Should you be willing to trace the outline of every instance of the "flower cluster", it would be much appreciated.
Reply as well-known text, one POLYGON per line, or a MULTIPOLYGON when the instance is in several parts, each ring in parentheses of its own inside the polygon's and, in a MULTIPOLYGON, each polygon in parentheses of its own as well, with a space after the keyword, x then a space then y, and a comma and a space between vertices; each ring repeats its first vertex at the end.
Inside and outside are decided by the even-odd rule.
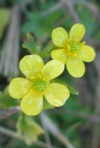
POLYGON ((19 64, 20 69, 23 74, 24 74, 26 78, 24 78, 18 77, 11 80, 9 87, 9 93, 13 98, 17 99, 22 98, 21 103, 21 108, 24 113, 28 115, 36 115, 40 113, 43 107, 43 98, 44 96, 47 101, 47 102, 53 106, 58 107, 64 105, 64 104, 71 94, 66 86, 60 83, 56 83, 52 82, 52 80, 62 74, 64 70, 64 64, 66 64, 67 69, 70 74, 74 77, 80 77, 84 74, 85 70, 85 67, 83 61, 88 62, 93 61, 95 57, 95 53, 93 48, 89 46, 84 42, 80 42, 85 33, 85 27, 81 24, 75 24, 71 29, 68 37, 68 34, 63 27, 59 27, 53 30, 52 35, 52 39, 55 45, 59 47, 59 49, 53 50, 51 53, 53 60, 52 60, 45 64, 44 63, 42 59, 39 55, 28 55, 23 58, 22 59, 19 64))

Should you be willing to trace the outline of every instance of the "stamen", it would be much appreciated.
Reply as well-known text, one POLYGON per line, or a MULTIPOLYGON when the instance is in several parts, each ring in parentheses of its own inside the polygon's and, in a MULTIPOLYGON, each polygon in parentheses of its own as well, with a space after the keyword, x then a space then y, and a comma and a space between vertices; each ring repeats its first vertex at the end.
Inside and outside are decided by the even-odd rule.
POLYGON ((78 51, 80 46, 79 47, 79 43, 73 42, 71 42, 69 43, 71 52, 77 52, 78 51))
POLYGON ((67 54, 77 55, 77 54, 81 47, 82 46, 86 43, 85 42, 81 43, 75 42, 77 41, 69 40, 67 43, 66 50, 67 48, 67 54))
POLYGON ((47 87, 47 82, 43 80, 39 79, 36 79, 35 81, 34 79, 33 86, 36 91, 44 91, 47 87))

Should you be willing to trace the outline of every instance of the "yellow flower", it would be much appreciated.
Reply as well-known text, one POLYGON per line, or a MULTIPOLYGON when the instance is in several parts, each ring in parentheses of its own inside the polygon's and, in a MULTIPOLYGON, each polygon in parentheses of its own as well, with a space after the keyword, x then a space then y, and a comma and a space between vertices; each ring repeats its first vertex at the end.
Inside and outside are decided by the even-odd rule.
POLYGON ((54 106, 57 107, 62 106, 68 98, 70 94, 69 91, 66 86, 58 83, 51 83, 50 81, 58 76, 62 73, 64 69, 64 65, 61 61, 53 60, 49 61, 48 63, 44 65, 44 63, 41 57, 37 55, 27 55, 20 61, 19 66, 21 71, 26 77, 27 78, 23 78, 17 77, 19 78, 14 78, 11 82, 9 86, 9 92, 12 97, 16 99, 22 98, 21 105, 21 107, 22 111, 28 115, 36 115, 40 113, 43 107, 43 96, 45 97, 48 102, 49 103, 54 106))
POLYGON ((84 45, 87 43, 83 42, 80 42, 85 33, 85 28, 82 24, 76 23, 78 24, 73 25, 69 33, 69 36, 68 34, 64 28, 60 27, 57 28, 52 31, 52 37, 53 43, 57 46, 61 48, 59 49, 53 50, 51 54, 51 55, 53 59, 62 61, 66 66, 69 73, 74 77, 79 77, 83 76, 83 75, 85 71, 85 66, 83 62, 89 62, 93 61, 95 57, 95 53, 93 48, 87 45, 84 45))

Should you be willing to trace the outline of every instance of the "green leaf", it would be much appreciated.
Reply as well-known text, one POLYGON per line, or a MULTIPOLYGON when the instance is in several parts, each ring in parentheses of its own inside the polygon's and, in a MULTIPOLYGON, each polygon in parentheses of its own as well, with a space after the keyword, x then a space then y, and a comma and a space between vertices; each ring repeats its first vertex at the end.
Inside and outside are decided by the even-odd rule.
POLYGON ((32 119, 33 118, 25 115, 21 115, 19 118, 17 125, 18 135, 18 136, 22 136, 23 137, 25 142, 27 143, 25 144, 31 145, 33 142, 38 140, 38 136, 44 133, 43 129, 32 119))
POLYGON ((70 92, 75 95, 79 95, 79 93, 76 89, 71 86, 67 84, 67 86, 70 92))
POLYGON ((0 91, 0 107, 3 108, 8 108, 13 106, 17 106, 18 104, 18 100, 14 99, 11 97, 10 96, 8 92, 8 87, 3 91, 5 92, 0 91))
POLYGON ((27 49, 31 54, 38 54, 40 49, 39 46, 37 46, 31 34, 27 34, 26 37, 26 42, 22 44, 22 47, 27 49))
POLYGON ((54 46, 50 40, 45 47, 40 51, 40 55, 43 59, 44 58, 50 57, 51 51, 52 51, 54 46))
POLYGON ((0 11, 0 38, 2 38, 5 28, 8 24, 10 20, 10 17, 9 10, 5 8, 1 8, 0 11))
POLYGON ((49 36, 51 26, 47 25, 45 21, 45 18, 41 16, 42 15, 38 12, 36 12, 32 13, 34 12, 29 12, 27 15, 27 19, 25 23, 24 23, 22 27, 22 31, 25 33, 33 33, 33 31, 36 36, 36 37, 43 38, 41 39, 46 38, 47 38, 48 34, 49 36))

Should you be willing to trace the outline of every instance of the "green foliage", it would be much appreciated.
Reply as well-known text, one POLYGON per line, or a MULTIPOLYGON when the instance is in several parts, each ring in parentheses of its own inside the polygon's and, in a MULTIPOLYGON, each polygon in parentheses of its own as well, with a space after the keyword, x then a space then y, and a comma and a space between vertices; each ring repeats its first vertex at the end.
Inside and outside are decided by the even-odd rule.
POLYGON ((82 117, 77 115, 78 111, 79 113, 82 112, 86 112, 90 113, 91 112, 90 107, 86 106, 82 106, 82 105, 79 99, 75 98, 77 97, 73 95, 71 95, 69 99, 67 101, 63 107, 63 108, 66 112, 60 117, 63 119, 68 122, 67 123, 67 124, 70 128, 70 124, 71 125, 74 123, 79 122, 83 122, 86 120, 82 117), (69 113, 67 113, 68 110, 69 113), (75 115, 74 113, 75 110, 75 115))
POLYGON ((61 11, 58 11, 51 13, 46 16, 46 13, 44 16, 42 13, 36 12, 28 12, 27 16, 27 20, 26 21, 23 25, 22 30, 23 32, 27 33, 31 32, 30 33, 34 32, 36 36, 41 38, 41 37, 45 39, 50 35, 51 31, 54 27, 52 23, 52 21, 57 21, 59 17, 63 16, 62 15, 61 11))
POLYGON ((86 27, 87 33, 90 37, 93 32, 96 25, 96 24, 95 20, 90 10, 88 9, 86 9, 81 5, 78 5, 77 7, 77 11, 81 21, 86 27), (85 9, 85 13, 82 12, 84 12, 84 8, 85 9), (90 24, 91 24, 91 25, 90 26, 90 24))
POLYGON ((40 50, 39 46, 37 46, 31 34, 27 34, 26 37, 26 43, 25 41, 22 45, 22 47, 27 49, 31 54, 38 54, 40 50))
POLYGON ((9 10, 5 8, 1 8, 0 11, 0 40, 2 38, 5 28, 8 24, 10 20, 10 14, 9 10))
POLYGON ((23 137, 24 141, 29 145, 31 145, 33 142, 38 140, 38 136, 42 134, 43 134, 43 129, 32 119, 33 118, 25 115, 21 115, 19 118, 17 125, 18 132, 18 136, 19 136, 23 137))
POLYGON ((35 32, 35 35, 39 37, 40 36, 44 37, 43 36, 43 34, 44 34, 49 30, 48 27, 48 25, 47 27, 43 20, 42 16, 37 12, 33 13, 31 12, 27 14, 28 21, 25 22, 27 23, 24 23, 22 30, 23 32, 27 33, 31 32, 29 33, 35 32))
POLYGON ((3 108, 7 108, 11 107, 16 106, 19 104, 17 100, 12 98, 9 94, 8 91, 8 87, 3 91, 4 92, 0 91, 0 107, 3 108))
POLYGON ((75 95, 79 95, 79 93, 76 89, 71 86, 67 84, 67 86, 71 93, 75 95))
MULTIPOLYGON (((71 97, 67 100, 65 105, 63 107, 64 110, 70 110, 75 111, 73 110, 77 111, 80 111, 81 107, 80 106, 79 100, 76 99, 76 96, 75 98, 72 94, 71 97)), ((80 121, 80 118, 72 115, 69 113, 68 115, 67 112, 63 113, 65 114, 62 114, 61 118, 66 121, 67 121, 67 126, 72 124, 77 121, 80 121), (66 116, 66 114, 67 114, 67 115, 66 116)))
POLYGON ((40 48, 36 43, 34 40, 33 36, 32 35, 28 33, 26 36, 26 40, 22 45, 22 47, 27 49, 28 50, 30 54, 38 54, 43 58, 49 57, 51 52, 53 48, 53 45, 51 41, 47 43, 45 47, 41 50, 40 49, 40 48))
POLYGON ((45 48, 44 46, 43 48, 40 52, 40 56, 43 58, 44 58, 50 57, 50 54, 54 46, 53 45, 51 41, 50 41, 46 44, 45 48))

